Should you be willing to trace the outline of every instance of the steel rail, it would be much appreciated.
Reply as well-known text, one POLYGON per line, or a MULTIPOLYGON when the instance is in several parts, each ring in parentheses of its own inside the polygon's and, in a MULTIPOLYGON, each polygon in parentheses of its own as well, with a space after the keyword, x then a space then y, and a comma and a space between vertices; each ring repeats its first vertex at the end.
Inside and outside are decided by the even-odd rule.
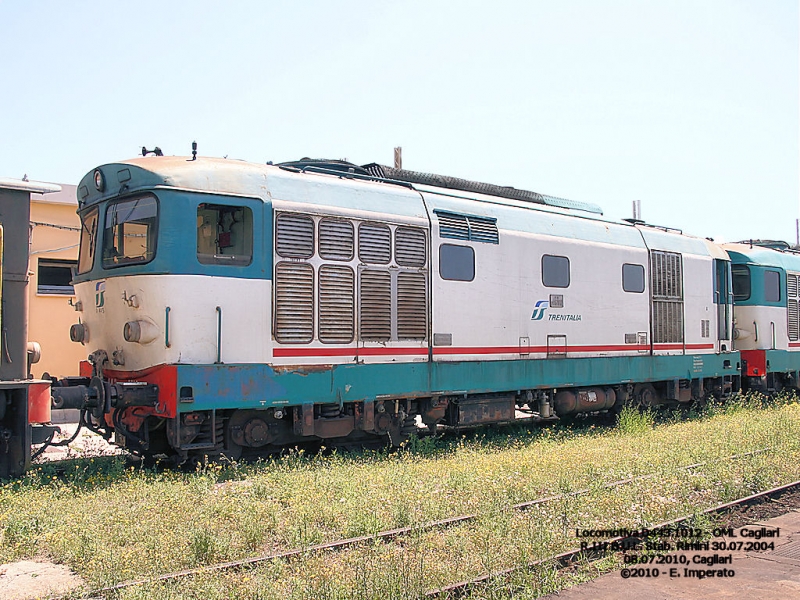
MULTIPOLYGON (((628 540, 634 540, 639 538, 632 536, 620 536, 606 540, 610 544, 604 549, 591 549, 585 550, 573 549, 548 557, 515 567, 481 575, 472 579, 429 591, 424 594, 423 598, 459 598, 470 592, 475 587, 525 571, 529 571, 542 565, 554 563, 560 568, 564 568, 574 563, 582 557, 594 557, 599 558, 615 551, 610 549, 613 543, 624 543, 628 540)), ((697 513, 687 515, 647 527, 651 530, 664 529, 685 522, 698 515, 707 515, 722 512, 731 508, 748 505, 767 497, 778 494, 800 486, 800 480, 795 481, 739 499, 720 504, 697 513)))
MULTIPOLYGON (((470 513, 422 524, 386 530, 373 534, 353 537, 330 542, 242 559, 230 561, 167 573, 153 577, 131 580, 89 591, 79 597, 92 598, 106 593, 120 591, 134 586, 167 581, 204 574, 245 568, 271 561, 294 558, 311 553, 338 550, 368 542, 389 540, 416 532, 424 532, 439 529, 445 529, 452 526, 471 522, 479 518, 480 513, 470 513)), ((532 507, 562 499, 584 495, 595 489, 610 489, 631 483, 656 477, 661 473, 650 473, 609 482, 598 488, 584 488, 566 493, 551 495, 509 506, 510 510, 526 510, 532 507)), ((676 472, 688 470, 710 464, 739 459, 772 451, 773 446, 760 449, 682 466, 676 472)), ((52 597, 48 600, 65 600, 76 597, 71 594, 52 597)), ((559 555, 542 560, 558 559, 559 555)), ((568 551, 564 556, 570 555, 568 551)))

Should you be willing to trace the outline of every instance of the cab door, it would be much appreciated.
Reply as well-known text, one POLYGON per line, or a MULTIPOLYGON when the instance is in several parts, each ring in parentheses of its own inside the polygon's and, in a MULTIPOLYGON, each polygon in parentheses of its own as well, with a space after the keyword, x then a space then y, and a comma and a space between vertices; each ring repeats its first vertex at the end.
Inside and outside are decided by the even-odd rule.
POLYGON ((716 307, 717 317, 716 348, 718 352, 728 352, 732 350, 733 312, 733 297, 731 267, 730 261, 719 259, 714 259, 714 303, 716 307))

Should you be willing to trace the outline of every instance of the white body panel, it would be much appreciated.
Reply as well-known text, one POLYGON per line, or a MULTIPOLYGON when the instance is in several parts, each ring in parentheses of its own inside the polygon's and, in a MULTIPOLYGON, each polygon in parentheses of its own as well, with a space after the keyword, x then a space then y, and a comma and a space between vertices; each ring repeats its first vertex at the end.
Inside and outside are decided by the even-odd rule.
POLYGON ((735 344, 736 350, 800 350, 800 347, 790 347, 787 329, 787 312, 785 307, 737 305, 736 310, 736 327, 738 334, 735 344))
POLYGON ((136 371, 163 363, 212 364, 217 361, 218 339, 218 306, 222 312, 219 357, 222 363, 252 363, 267 362, 270 358, 270 313, 271 281, 187 275, 133 275, 122 277, 111 277, 99 282, 80 283, 76 287, 76 293, 84 308, 79 314, 89 331, 87 353, 100 349, 105 350, 111 363, 114 351, 122 350, 124 361, 122 365, 109 364, 108 368, 136 371), (156 337, 146 344, 125 341, 122 331, 126 322, 139 320, 151 323, 156 337), (169 348, 167 342, 166 320, 169 306, 169 348), (102 297, 97 287, 101 282, 104 287, 102 297))

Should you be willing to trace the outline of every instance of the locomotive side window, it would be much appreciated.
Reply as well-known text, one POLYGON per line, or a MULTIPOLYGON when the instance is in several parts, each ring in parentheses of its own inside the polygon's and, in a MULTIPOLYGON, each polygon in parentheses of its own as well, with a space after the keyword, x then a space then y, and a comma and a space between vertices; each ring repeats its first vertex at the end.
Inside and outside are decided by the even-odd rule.
POLYGON ((781 276, 780 272, 768 270, 764 271, 764 287, 765 301, 776 303, 781 301, 780 284, 780 280, 781 276))
POLYGON ((448 244, 442 244, 439 249, 439 270, 441 279, 457 281, 473 281, 475 276, 475 256, 473 247, 448 244))
POLYGON ((542 256, 542 281, 544 286, 548 287, 567 288, 570 284, 570 265, 568 257, 549 255, 542 256))
POLYGON ((326 218, 322 218, 319 223, 319 254, 321 258, 328 260, 348 261, 352 259, 354 254, 354 229, 351 222, 339 219, 326 218))
POLYGON ((359 238, 358 247, 359 259, 366 264, 371 264, 384 265, 389 263, 392 257, 391 238, 391 231, 389 227, 385 225, 374 223, 363 223, 359 225, 359 238))
POLYGON ((80 245, 78 267, 78 273, 84 273, 89 271, 93 268, 97 239, 98 217, 99 211, 98 207, 94 207, 87 212, 81 215, 81 228, 80 245))
POLYGON ((733 292, 735 301, 744 301, 749 299, 751 295, 751 278, 749 266, 741 265, 732 265, 731 267, 733 292))
POLYGON ((141 264, 151 261, 155 255, 158 205, 154 196, 149 195, 110 204, 107 208, 103 238, 103 250, 102 261, 103 267, 108 268, 134 264, 141 264))
POLYGON ((311 258, 314 253, 314 221, 310 217, 285 213, 280 213, 276 219, 276 250, 279 256, 290 258, 311 258))
POLYGON ((221 264, 242 266, 250 264, 252 259, 253 237, 253 223, 252 210, 246 207, 211 204, 202 203, 197 208, 197 257, 199 262, 203 264, 221 264))
POLYGON ((645 271, 643 265, 633 264, 629 264, 625 263, 622 268, 622 284, 624 292, 643 293, 645 289, 645 271))

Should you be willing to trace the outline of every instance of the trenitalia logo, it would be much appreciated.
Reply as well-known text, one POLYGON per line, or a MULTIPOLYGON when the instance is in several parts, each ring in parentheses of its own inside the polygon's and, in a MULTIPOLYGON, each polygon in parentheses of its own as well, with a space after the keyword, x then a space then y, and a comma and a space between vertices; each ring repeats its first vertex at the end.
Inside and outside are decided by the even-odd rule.
POLYGON ((101 281, 96 284, 96 292, 95 296, 96 304, 96 308, 99 309, 104 306, 105 281, 101 281))
POLYGON ((549 301, 545 300, 540 300, 536 302, 534 310, 532 314, 531 320, 539 321, 543 319, 546 309, 549 308, 549 301))

